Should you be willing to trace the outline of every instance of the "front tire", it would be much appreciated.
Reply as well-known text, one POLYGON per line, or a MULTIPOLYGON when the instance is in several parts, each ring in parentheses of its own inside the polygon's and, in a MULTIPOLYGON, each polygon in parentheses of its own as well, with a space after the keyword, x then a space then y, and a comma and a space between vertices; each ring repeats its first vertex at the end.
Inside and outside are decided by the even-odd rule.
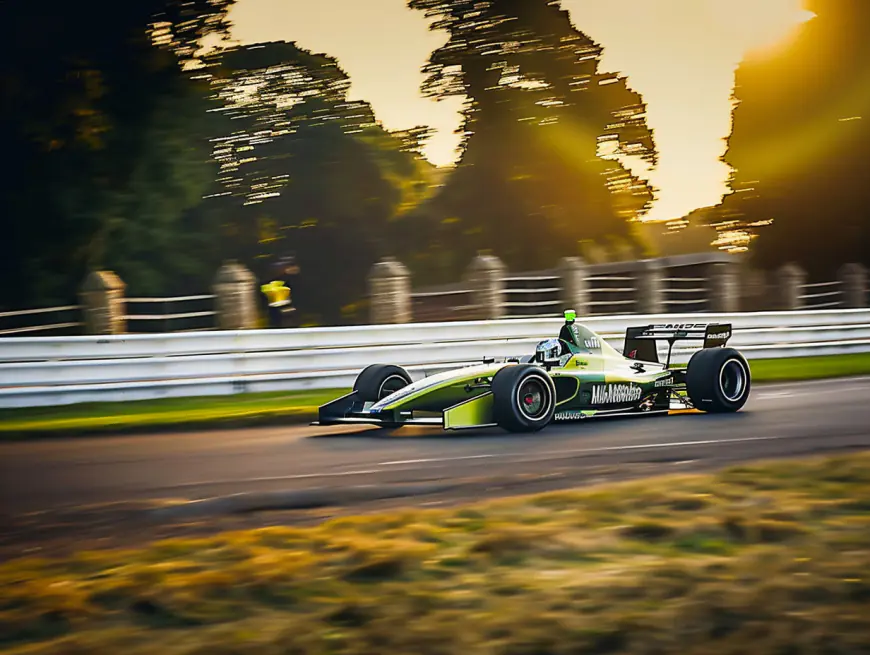
POLYGON ((555 413, 556 397, 555 385, 549 375, 538 366, 519 364, 505 367, 498 371, 492 380, 493 412, 495 421, 501 428, 513 432, 537 432, 551 422, 555 413))
POLYGON ((751 387, 751 376, 749 366, 745 358, 734 348, 711 348, 698 351, 691 358, 687 369, 686 380, 687 392, 691 401, 695 408, 710 413, 727 413, 739 411, 748 400, 751 387))
POLYGON ((412 383, 410 375, 403 368, 393 365, 376 364, 367 367, 357 376, 353 389, 362 402, 377 402, 389 395, 412 383))

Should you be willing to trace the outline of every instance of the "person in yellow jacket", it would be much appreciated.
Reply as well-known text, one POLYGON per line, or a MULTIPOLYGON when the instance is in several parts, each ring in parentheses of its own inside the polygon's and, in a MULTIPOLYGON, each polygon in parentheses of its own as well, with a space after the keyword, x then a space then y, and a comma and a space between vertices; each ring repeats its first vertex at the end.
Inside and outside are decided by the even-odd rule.
POLYGON ((291 290, 287 287, 283 281, 276 280, 261 286, 261 291, 266 297, 268 302, 270 327, 277 328, 285 327, 285 320, 287 315, 293 311, 290 300, 291 290))

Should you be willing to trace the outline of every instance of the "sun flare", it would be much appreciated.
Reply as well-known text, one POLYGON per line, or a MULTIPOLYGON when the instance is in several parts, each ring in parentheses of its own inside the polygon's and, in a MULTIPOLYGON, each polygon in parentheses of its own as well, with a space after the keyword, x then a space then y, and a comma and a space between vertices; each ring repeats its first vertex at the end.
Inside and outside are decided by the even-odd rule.
POLYGON ((802 0, 707 0, 710 10, 715 21, 725 32, 726 37, 745 51, 756 53, 780 48, 787 44, 800 25, 813 18, 814 14, 804 9, 802 0))

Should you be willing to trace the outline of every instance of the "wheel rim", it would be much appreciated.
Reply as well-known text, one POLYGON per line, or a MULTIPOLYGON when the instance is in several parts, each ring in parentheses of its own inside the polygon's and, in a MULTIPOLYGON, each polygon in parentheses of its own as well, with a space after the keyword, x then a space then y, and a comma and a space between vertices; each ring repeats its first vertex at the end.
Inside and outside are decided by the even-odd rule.
POLYGON ((549 408, 549 390, 543 382, 537 378, 530 378, 523 381, 519 388, 517 393, 518 407, 521 413, 529 419, 533 420, 537 420, 544 416, 549 408))
POLYGON ((733 402, 739 401, 744 395, 746 388, 747 376, 745 368, 742 363, 735 359, 731 359, 724 364, 720 372, 720 389, 723 395, 728 401, 733 402))
POLYGON ((402 377, 397 375, 393 375, 386 378, 379 389, 378 400, 381 400, 401 389, 407 385, 407 381, 402 377))

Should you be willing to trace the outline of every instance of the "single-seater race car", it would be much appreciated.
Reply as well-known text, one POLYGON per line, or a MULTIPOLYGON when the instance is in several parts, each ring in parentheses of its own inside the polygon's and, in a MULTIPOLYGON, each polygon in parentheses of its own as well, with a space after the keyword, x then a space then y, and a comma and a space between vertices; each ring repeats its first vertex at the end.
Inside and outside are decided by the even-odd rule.
POLYGON ((317 425, 366 424, 392 429, 407 425, 426 425, 451 430, 497 426, 512 432, 535 432, 552 423, 608 416, 669 414, 674 409, 695 409, 710 413, 736 412, 744 406, 750 393, 751 375, 747 361, 736 349, 725 347, 733 332, 729 324, 659 324, 627 328, 622 355, 591 329, 577 323, 574 310, 568 310, 559 337, 541 341, 532 355, 500 361, 485 359, 482 364, 471 365, 428 376, 414 383, 406 370, 396 365, 370 365, 356 379, 352 392, 320 407, 317 425), (704 342, 685 367, 671 367, 670 360, 674 343, 687 340, 704 342), (657 344, 660 340, 668 343, 666 362, 660 363, 657 344))

